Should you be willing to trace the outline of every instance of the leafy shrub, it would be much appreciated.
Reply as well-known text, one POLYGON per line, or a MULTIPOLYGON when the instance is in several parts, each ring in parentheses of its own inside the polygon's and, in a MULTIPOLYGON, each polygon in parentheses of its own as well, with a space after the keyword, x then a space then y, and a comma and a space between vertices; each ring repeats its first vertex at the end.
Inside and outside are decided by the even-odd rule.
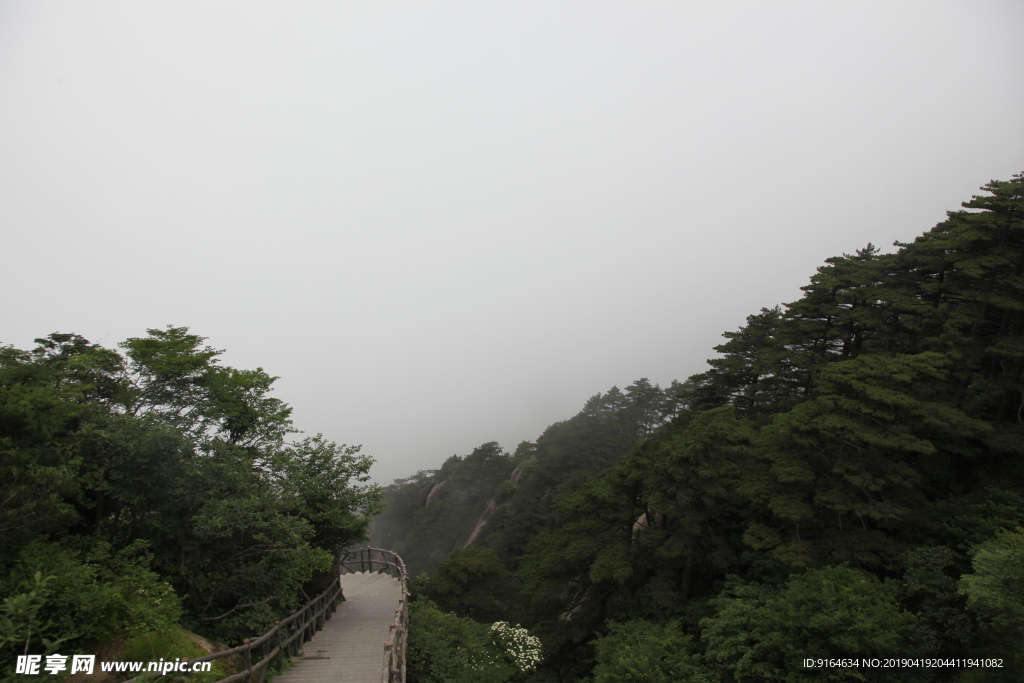
POLYGON ((501 683, 510 679, 516 672, 516 668, 506 659, 504 650, 495 643, 489 626, 451 614, 442 613, 433 603, 422 599, 411 603, 407 656, 408 683, 501 683))
MULTIPOLYGON (((705 662, 708 669, 717 669, 736 680, 767 680, 792 682, 808 680, 825 681, 865 680, 860 672, 853 668, 803 669, 800 664, 803 657, 835 658, 858 658, 867 653, 912 653, 905 636, 913 632, 916 616, 902 610, 896 600, 896 588, 893 584, 880 582, 848 566, 830 566, 795 575, 781 588, 733 582, 711 603, 716 609, 716 615, 701 621, 702 639, 706 645, 705 662)), ((931 675, 925 670, 890 669, 873 672, 871 681, 914 681, 931 675)))
POLYGON ((14 662, 14 651, 35 653, 52 652, 58 645, 63 649, 84 649, 122 634, 130 634, 172 628, 181 616, 180 603, 172 588, 146 567, 145 561, 137 556, 141 546, 133 546, 113 555, 107 545, 100 544, 84 551, 73 550, 58 544, 37 542, 25 547, 12 569, 0 584, 0 588, 6 596, 0 619, 0 652, 6 662, 14 662))
POLYGON ((995 539, 979 544, 974 548, 973 567, 974 571, 961 579, 959 592, 966 596, 968 609, 978 617, 980 631, 977 651, 984 655, 1005 660, 1003 669, 966 671, 961 679, 962 683, 1019 681, 1024 674, 1024 528, 1018 527, 1014 530, 998 530, 995 539))
POLYGON ((609 633, 596 641, 597 663, 594 670, 594 683, 672 683, 679 681, 704 680, 700 678, 700 656, 692 654, 692 638, 683 634, 677 623, 659 624, 639 619, 623 623, 611 624, 609 633))
MULTIPOLYGON (((122 661, 141 661, 146 662, 163 660, 168 661, 178 659, 191 659, 203 656, 207 653, 189 638, 181 628, 174 626, 164 630, 139 633, 129 638, 124 651, 119 658, 122 661)), ((228 677, 229 673, 223 661, 215 659, 209 672, 193 674, 190 679, 193 683, 204 683, 228 677)), ((173 678, 172 673, 163 678, 173 678)))

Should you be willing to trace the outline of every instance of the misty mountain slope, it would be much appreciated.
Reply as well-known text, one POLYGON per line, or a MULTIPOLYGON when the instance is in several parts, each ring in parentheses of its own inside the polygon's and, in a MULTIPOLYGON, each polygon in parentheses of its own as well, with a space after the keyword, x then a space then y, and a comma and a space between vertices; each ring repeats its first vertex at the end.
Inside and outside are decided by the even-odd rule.
POLYGON ((560 493, 574 489, 619 462, 635 444, 652 433, 679 409, 677 382, 665 390, 641 378, 623 392, 616 387, 590 398, 582 411, 571 419, 549 426, 536 442, 522 442, 513 454, 503 453, 495 442, 484 444, 465 457, 451 456, 439 470, 422 471, 385 489, 385 510, 371 525, 372 542, 394 549, 404 557, 413 575, 421 571, 432 572, 451 552, 472 542, 499 549, 499 556, 512 566, 533 535, 554 525, 556 516, 551 503, 560 493))
MULTIPOLYGON (((596 397, 574 418, 551 426, 536 442, 523 444, 505 466, 518 480, 503 479, 489 495, 481 485, 474 505, 459 521, 466 534, 494 502, 474 542, 415 585, 418 594, 463 617, 484 615, 522 622, 544 640, 548 680, 639 681, 631 672, 644 671, 644 680, 797 681, 799 652, 841 659, 893 652, 906 657, 999 658, 1002 668, 961 672, 961 664, 904 671, 868 671, 859 663, 836 669, 830 680, 1000 681, 1024 676, 1024 288, 1024 175, 993 182, 933 229, 887 255, 872 246, 827 260, 815 273, 798 301, 754 314, 718 348, 709 370, 675 386, 672 410, 641 409, 641 383, 596 397)), ((440 558, 460 542, 453 531, 434 549, 440 558)), ((447 484, 434 501, 458 494, 454 479, 434 478, 447 484)), ((395 499, 415 516, 425 516, 408 497, 395 499)))

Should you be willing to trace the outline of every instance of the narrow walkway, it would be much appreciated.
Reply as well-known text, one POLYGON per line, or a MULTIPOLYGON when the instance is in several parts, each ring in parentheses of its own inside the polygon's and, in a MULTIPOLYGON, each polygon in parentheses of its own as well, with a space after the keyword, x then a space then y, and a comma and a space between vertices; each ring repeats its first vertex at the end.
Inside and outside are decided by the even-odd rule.
POLYGON ((389 635, 389 624, 394 621, 401 594, 400 581, 385 574, 367 573, 343 574, 341 581, 346 600, 339 603, 337 611, 321 630, 304 647, 303 653, 292 660, 292 667, 282 675, 274 679, 274 683, 381 683, 384 645, 389 635))

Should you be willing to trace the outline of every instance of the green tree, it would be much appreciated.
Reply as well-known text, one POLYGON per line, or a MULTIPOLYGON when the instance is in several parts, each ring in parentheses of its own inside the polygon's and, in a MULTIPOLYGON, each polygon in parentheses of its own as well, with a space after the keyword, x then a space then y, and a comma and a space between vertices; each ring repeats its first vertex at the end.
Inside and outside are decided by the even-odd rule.
POLYGON ((370 458, 317 437, 288 444, 290 407, 269 395, 274 379, 261 370, 247 371, 218 365, 219 352, 203 345, 204 339, 183 328, 168 327, 124 342, 125 357, 72 334, 56 333, 39 340, 33 352, 0 347, 0 579, 16 594, 30 594, 18 587, 37 571, 50 572, 47 563, 63 566, 52 586, 71 585, 69 577, 79 577, 79 587, 60 595, 101 596, 113 611, 73 606, 64 610, 97 627, 87 632, 62 621, 48 637, 80 639, 132 627, 131 609, 120 609, 120 570, 93 571, 97 547, 113 558, 131 549, 142 554, 133 576, 152 569, 182 596, 183 620, 192 628, 232 641, 253 634, 304 600, 339 548, 364 538, 369 516, 379 510, 380 489, 367 483, 370 458))
POLYGON ((413 602, 410 607, 410 624, 407 649, 407 680, 411 683, 498 683, 509 680, 516 672, 515 667, 505 659, 503 650, 494 643, 488 626, 466 618, 444 613, 431 603, 421 599, 413 602))
POLYGON ((202 344, 206 339, 189 333, 188 328, 169 327, 165 330, 149 329, 147 337, 127 339, 122 345, 129 360, 129 389, 124 409, 133 416, 153 415, 188 434, 201 443, 216 435, 243 448, 275 444, 291 431, 290 408, 278 399, 267 396, 275 379, 261 369, 243 370, 219 366, 217 357, 223 352, 202 344))
POLYGON ((579 413, 571 419, 550 425, 534 444, 523 444, 515 456, 522 470, 515 489, 492 514, 478 542, 492 548, 509 568, 515 570, 531 539, 542 532, 554 530, 558 525, 559 512, 555 502, 560 495, 573 491, 619 464, 639 441, 659 429, 664 418, 675 413, 678 406, 667 405, 664 391, 644 378, 636 381, 624 393, 616 387, 590 398, 579 413))
POLYGON ((683 633, 678 623, 661 624, 643 620, 633 620, 625 623, 611 623, 608 634, 595 640, 596 654, 596 664, 594 668, 594 683, 675 683, 681 681, 699 683, 717 680, 702 666, 702 658, 692 637, 683 633))
POLYGON ((907 552, 906 567, 899 581, 899 592, 902 604, 917 617, 914 631, 907 635, 916 650, 928 656, 939 657, 964 657, 974 632, 974 624, 966 608, 966 598, 958 594, 957 567, 963 560, 962 555, 954 550, 945 546, 923 546, 907 552))
POLYGON ((948 452, 958 446, 964 449, 978 448, 991 428, 980 420, 970 418, 941 399, 943 382, 951 361, 937 353, 892 356, 872 355, 835 363, 820 371, 817 396, 775 419, 763 432, 757 445, 770 464, 771 477, 764 490, 753 495, 762 496, 773 517, 767 524, 752 522, 747 539, 755 548, 773 549, 776 558, 797 567, 819 562, 847 561, 865 567, 894 566, 904 549, 898 541, 914 510, 927 504, 927 491, 935 483, 953 484, 948 452))
POLYGON ((803 668, 803 658, 861 658, 866 653, 910 653, 902 633, 914 625, 914 616, 897 605, 895 586, 877 581, 849 567, 834 566, 812 570, 793 577, 779 590, 767 586, 734 584, 713 601, 716 615, 701 621, 702 639, 706 645, 705 665, 719 673, 724 681, 746 682, 759 681, 852 681, 869 679, 875 681, 915 681, 914 673, 907 670, 873 670, 868 675, 854 668, 803 668))
POLYGON ((787 345, 783 329, 787 322, 780 308, 762 309, 759 314, 748 316, 747 325, 736 332, 727 332, 722 335, 730 341, 713 348, 722 356, 707 361, 713 369, 690 378, 685 389, 685 395, 691 410, 698 411, 731 405, 745 415, 755 416, 777 412, 793 405, 806 393, 809 383, 789 361, 791 352, 787 345))
POLYGON ((958 394, 968 412, 1000 422, 1021 422, 1022 380, 1024 369, 1024 224, 1024 174, 1018 174, 1008 181, 991 181, 982 188, 986 193, 963 203, 964 210, 949 212, 947 220, 909 244, 901 244, 897 262, 903 271, 912 274, 914 287, 907 317, 913 319, 922 343, 935 350, 955 351, 959 357, 958 394))
POLYGON ((16 654, 46 652, 88 647, 117 636, 170 628, 176 624, 181 615, 180 603, 173 589, 148 569, 143 542, 113 553, 106 543, 79 539, 82 549, 76 550, 54 543, 37 540, 23 548, 0 583, 0 593, 6 596, 0 611, 0 652, 4 669, 13 669, 16 654))
POLYGON ((1018 675, 1024 674, 1024 528, 1019 527, 1013 531, 1000 530, 994 539, 981 544, 974 549, 973 572, 961 578, 959 592, 967 598, 967 607, 978 617, 981 627, 979 635, 980 650, 991 656, 1006 658, 1009 662, 1009 668, 1018 675))
POLYGON ((517 590, 515 577, 498 559, 493 550, 482 547, 471 547, 454 551, 447 561, 438 568, 433 575, 419 584, 418 589, 429 599, 447 611, 479 621, 515 620, 518 609, 516 604, 517 590))
POLYGON ((728 406, 696 414, 683 424, 669 428, 661 438, 635 448, 623 465, 641 488, 643 528, 634 533, 641 555, 653 561, 647 571, 661 574, 658 584, 670 579, 672 596, 664 588, 657 602, 667 604, 688 599, 696 583, 706 584, 708 579, 741 563, 742 545, 736 542, 742 519, 748 515, 750 507, 743 494, 749 480, 763 476, 764 468, 753 456, 750 445, 756 434, 752 424, 738 416, 735 408, 728 406))
POLYGON ((369 470, 373 462, 371 457, 360 453, 361 447, 336 444, 316 435, 278 449, 262 463, 262 470, 270 486, 277 490, 286 513, 308 521, 314 532, 310 542, 313 546, 329 550, 335 554, 366 537, 370 517, 382 511, 380 486, 369 483, 369 470))

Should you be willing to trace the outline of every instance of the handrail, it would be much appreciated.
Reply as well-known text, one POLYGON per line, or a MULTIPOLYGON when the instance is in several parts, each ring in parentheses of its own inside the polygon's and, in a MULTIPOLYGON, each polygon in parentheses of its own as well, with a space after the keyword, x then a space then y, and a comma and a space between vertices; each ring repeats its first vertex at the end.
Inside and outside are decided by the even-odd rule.
POLYGON ((339 559, 339 567, 342 572, 368 572, 387 573, 399 580, 401 589, 398 606, 395 610, 395 618, 389 628, 389 639, 385 641, 381 683, 406 683, 406 640, 408 629, 408 604, 407 573, 403 560, 394 552, 377 548, 365 547, 343 554, 339 559))
MULTIPOLYGON (((185 676, 189 676, 193 664, 240 655, 244 664, 244 670, 219 680, 215 683, 234 683, 242 681, 249 683, 264 683, 270 663, 276 662, 278 671, 283 670, 284 658, 293 656, 320 630, 335 611, 338 598, 343 597, 340 582, 341 566, 336 562, 333 568, 334 578, 329 587, 283 620, 275 621, 274 627, 262 636, 242 640, 242 645, 218 652, 187 660, 182 668, 185 676), (262 656, 257 662, 253 663, 252 652, 258 647, 262 656)), ((160 674, 155 672, 133 678, 124 683, 139 683, 160 674)))
MULTIPOLYGON (((367 547, 341 554, 334 565, 334 577, 330 587, 281 621, 276 621, 273 628, 261 636, 243 640, 242 645, 222 651, 187 660, 181 668, 190 671, 193 664, 235 656, 241 656, 245 669, 215 683, 264 683, 270 663, 276 662, 278 671, 282 671, 285 657, 292 657, 320 630, 335 611, 337 600, 343 596, 339 577, 346 573, 365 572, 387 573, 399 580, 401 588, 398 607, 395 611, 395 619, 390 625, 389 638, 384 644, 382 683, 406 683, 406 637, 408 626, 407 574, 404 563, 398 555, 390 551, 367 547), (253 651, 258 647, 262 657, 253 664, 253 651)), ((124 683, 140 683, 161 674, 154 672, 130 679, 124 683)), ((191 675, 182 671, 185 676, 191 675)))

